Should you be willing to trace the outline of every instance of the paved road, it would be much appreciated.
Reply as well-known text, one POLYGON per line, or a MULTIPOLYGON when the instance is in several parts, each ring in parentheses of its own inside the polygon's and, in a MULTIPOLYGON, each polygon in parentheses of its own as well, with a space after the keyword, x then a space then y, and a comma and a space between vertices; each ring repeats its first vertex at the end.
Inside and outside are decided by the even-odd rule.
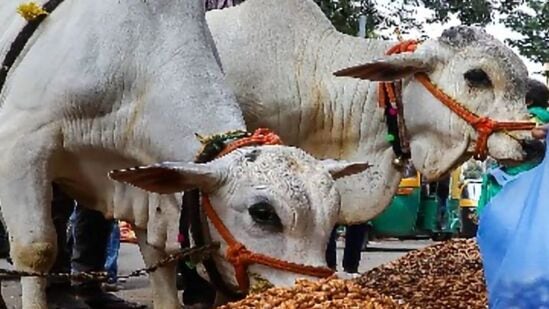
MULTIPOLYGON (((368 251, 363 252, 359 271, 363 272, 387 262, 398 258, 410 250, 421 248, 431 244, 431 241, 423 240, 404 241, 392 240, 385 240, 380 242, 370 242, 368 251)), ((142 277, 130 280, 122 284, 123 289, 115 294, 128 300, 134 301, 146 304, 152 308, 151 295, 147 278, 142 277)), ((135 269, 143 267, 143 263, 137 246, 130 244, 122 244, 120 253, 119 264, 119 273, 126 274, 135 269)), ((20 284, 16 281, 6 281, 2 283, 2 293, 9 308, 20 308, 20 284)), ((11 268, 11 266, 4 260, 0 260, 0 268, 11 268)), ((343 251, 338 249, 338 261, 340 265, 343 251)))

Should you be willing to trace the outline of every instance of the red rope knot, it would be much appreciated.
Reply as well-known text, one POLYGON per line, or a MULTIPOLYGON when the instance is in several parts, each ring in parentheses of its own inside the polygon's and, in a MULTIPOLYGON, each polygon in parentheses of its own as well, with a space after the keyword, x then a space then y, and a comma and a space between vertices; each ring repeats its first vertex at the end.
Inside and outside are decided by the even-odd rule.
POLYGON ((228 246, 226 253, 226 257, 229 262, 236 268, 243 266, 247 266, 250 262, 251 253, 243 244, 239 243, 235 243, 228 246))
POLYGON ((479 117, 478 119, 472 122, 472 126, 477 130, 480 135, 489 135, 494 132, 497 128, 497 122, 493 120, 488 117, 479 117))
POLYGON ((417 44, 419 43, 415 40, 407 40, 409 41, 404 41, 401 45, 400 50, 401 54, 403 52, 414 52, 417 48, 417 44))
POLYGON ((475 150, 474 158, 478 160, 482 160, 486 159, 488 152, 488 147, 487 145, 489 136, 498 129, 498 122, 493 120, 488 117, 480 117, 470 123, 474 127, 478 134, 475 150))
POLYGON ((398 43, 389 49, 386 53, 386 55, 399 54, 399 53, 408 52, 412 52, 416 50, 418 44, 418 40, 406 40, 398 43))
POLYGON ((282 141, 280 137, 276 134, 270 130, 266 128, 258 128, 253 133, 251 138, 256 140, 262 144, 267 145, 278 145, 282 144, 282 141))

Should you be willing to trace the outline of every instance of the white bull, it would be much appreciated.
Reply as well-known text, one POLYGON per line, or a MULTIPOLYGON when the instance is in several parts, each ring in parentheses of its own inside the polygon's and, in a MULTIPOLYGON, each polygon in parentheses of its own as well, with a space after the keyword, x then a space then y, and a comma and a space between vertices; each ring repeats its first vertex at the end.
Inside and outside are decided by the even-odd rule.
MULTIPOLYGON (((249 128, 266 126, 277 131, 287 143, 301 147, 319 158, 360 159, 375 162, 375 166, 363 173, 337 181, 342 197, 342 211, 340 221, 348 223, 364 222, 374 217, 387 206, 396 190, 401 177, 400 171, 393 164, 395 157, 387 138, 384 109, 378 107, 378 83, 334 76, 334 72, 344 68, 366 63, 349 74, 359 78, 377 81, 403 80, 404 122, 408 132, 413 163, 422 174, 432 180, 444 175, 471 156, 478 135, 472 127, 433 96, 412 74, 425 71, 436 86, 472 112, 498 120, 527 120, 529 116, 524 103, 527 71, 523 63, 511 50, 481 29, 470 27, 456 27, 448 29, 437 39, 430 39, 420 44, 415 51, 385 57, 385 52, 396 43, 377 39, 363 39, 339 33, 312 0, 248 0, 236 7, 207 13, 206 17, 220 55, 223 68, 242 108, 249 128)), ((524 153, 517 140, 501 132, 490 135, 488 142, 488 153, 498 160, 523 160, 524 153)), ((530 134, 526 131, 517 131, 514 138, 522 139, 530 134)))
MULTIPOLYGON (((195 132, 206 135, 246 129, 240 108, 223 80, 216 53, 204 16, 203 0, 113 1, 74 1, 65 1, 43 21, 9 71, 0 99, 0 197, 3 214, 10 234, 11 254, 17 270, 48 272, 55 258, 57 244, 49 206, 52 195, 50 183, 55 182, 84 206, 135 224, 146 264, 151 264, 178 247, 177 238, 180 201, 175 194, 155 195, 127 185, 113 183, 107 176, 108 171, 130 166, 177 160, 192 162, 201 145, 194 137, 195 132)), ((328 167, 292 147, 258 147, 257 161, 249 163, 247 154, 254 149, 243 149, 209 164, 161 165, 161 171, 174 174, 177 181, 150 188, 149 183, 162 180, 136 178, 133 170, 117 174, 121 179, 146 189, 171 193, 193 187, 208 191, 217 212, 238 239, 255 251, 299 263, 318 265, 323 263, 323 251, 338 208, 338 198, 328 171, 343 175, 352 167, 353 171, 361 171, 365 166, 330 162, 328 167), (272 230, 248 212, 248 208, 262 201, 272 217, 278 216, 281 225, 272 230)), ((19 1, 9 0, 0 3, 0 59, 4 59, 14 40, 27 22, 15 13, 19 1)), ((155 308, 177 308, 174 264, 154 272, 151 276, 155 308)), ((46 308, 45 279, 33 277, 21 278, 23 308, 46 308)), ((286 283, 296 275, 258 266, 253 271, 276 284, 286 283)), ((212 231, 213 240, 220 238, 212 231)))

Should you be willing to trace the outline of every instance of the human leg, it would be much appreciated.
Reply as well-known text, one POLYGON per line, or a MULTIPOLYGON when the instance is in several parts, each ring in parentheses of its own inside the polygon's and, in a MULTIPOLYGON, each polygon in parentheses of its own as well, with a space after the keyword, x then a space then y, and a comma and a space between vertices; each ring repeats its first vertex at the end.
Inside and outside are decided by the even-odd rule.
POLYGON ((108 274, 109 282, 116 283, 117 279, 118 269, 118 261, 117 263, 119 253, 120 245, 120 231, 118 221, 115 220, 111 222, 112 226, 111 233, 108 240, 107 251, 107 255, 105 264, 105 268, 108 274))
POLYGON ((337 230, 337 226, 335 226, 332 231, 329 239, 326 251, 326 260, 328 267, 329 267, 333 269, 337 269, 337 261, 336 244, 337 230))
POLYGON ((360 262, 362 245, 364 241, 366 235, 367 229, 367 223, 363 223, 361 224, 351 225, 347 226, 345 244, 344 254, 343 261, 343 267, 345 272, 350 273, 358 273, 358 269, 360 262))

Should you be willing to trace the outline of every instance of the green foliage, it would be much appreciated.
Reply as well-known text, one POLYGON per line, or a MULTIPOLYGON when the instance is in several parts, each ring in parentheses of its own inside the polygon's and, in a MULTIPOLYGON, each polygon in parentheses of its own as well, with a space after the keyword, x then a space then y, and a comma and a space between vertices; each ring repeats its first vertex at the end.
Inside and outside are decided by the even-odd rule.
MULTIPOLYGON (((491 23, 500 22, 523 36, 522 38, 506 40, 509 45, 517 48, 522 55, 534 61, 544 63, 549 61, 549 1, 545 0, 314 0, 339 31, 352 35, 357 35, 360 15, 366 16, 366 37, 378 37, 381 30, 392 30, 398 27, 402 34, 406 34, 409 29, 416 29, 423 33, 423 25, 416 19, 418 7, 424 7, 430 9, 434 12, 433 16, 427 20, 427 24, 438 22, 446 22, 455 14, 462 24, 467 25, 485 26, 491 23), (523 5, 527 6, 531 10, 522 10, 523 5)), ((239 3, 245 0, 205 0, 209 8, 220 8, 239 3)))
POLYGON ((356 34, 358 22, 359 12, 352 1, 348 0, 335 1, 331 0, 315 0, 321 9, 339 31, 349 34, 356 34))
POLYGON ((545 63, 549 62, 549 3, 545 0, 530 0, 525 2, 534 13, 531 15, 524 11, 519 9, 511 12, 506 17, 502 19, 503 23, 508 27, 521 34, 523 38, 512 40, 507 40, 508 44, 518 49, 522 55, 536 62, 545 63))
POLYGON ((485 26, 492 23, 501 22, 511 29, 521 34, 524 37, 517 39, 508 39, 505 43, 517 48, 522 55, 531 60, 542 63, 549 62, 549 2, 545 0, 397 0, 393 1, 369 0, 315 0, 334 25, 339 31, 353 35, 357 33, 359 15, 366 15, 366 21, 367 37, 375 37, 379 30, 391 29, 398 26, 402 33, 406 33, 408 29, 414 28, 422 32, 422 26, 415 18, 415 10, 419 7, 424 7, 430 9, 434 12, 433 16, 427 20, 427 23, 446 22, 455 14, 463 25, 485 26), (523 10, 523 5, 527 6, 531 10, 523 10), (380 10, 383 5, 385 10, 380 10))
POLYGON ((358 31, 359 17, 363 14, 366 18, 366 37, 377 37, 379 34, 379 30, 394 29, 398 26, 402 33, 406 33, 408 29, 412 28, 421 29, 422 25, 415 20, 415 11, 414 7, 409 5, 410 0, 400 1, 388 4, 384 9, 392 12, 389 14, 382 13, 379 9, 381 5, 375 0, 314 0, 331 21, 338 31, 352 35, 356 35, 358 31))
POLYGON ((422 0, 424 6, 435 11, 434 17, 427 22, 447 22, 449 19, 451 14, 457 14, 457 16, 463 24, 470 25, 485 25, 490 23, 493 19, 495 1, 479 0, 450 0, 446 1, 434 0, 422 0))
POLYGON ((469 25, 485 26, 491 23, 500 22, 506 26, 524 36, 518 39, 509 39, 505 42, 513 47, 516 47, 522 55, 531 60, 542 63, 549 62, 549 3, 545 0, 451 0, 444 1, 435 0, 422 0, 424 6, 435 11, 435 17, 427 22, 447 22, 451 14, 456 14, 462 24, 469 25), (528 9, 523 9, 525 5, 528 9))

